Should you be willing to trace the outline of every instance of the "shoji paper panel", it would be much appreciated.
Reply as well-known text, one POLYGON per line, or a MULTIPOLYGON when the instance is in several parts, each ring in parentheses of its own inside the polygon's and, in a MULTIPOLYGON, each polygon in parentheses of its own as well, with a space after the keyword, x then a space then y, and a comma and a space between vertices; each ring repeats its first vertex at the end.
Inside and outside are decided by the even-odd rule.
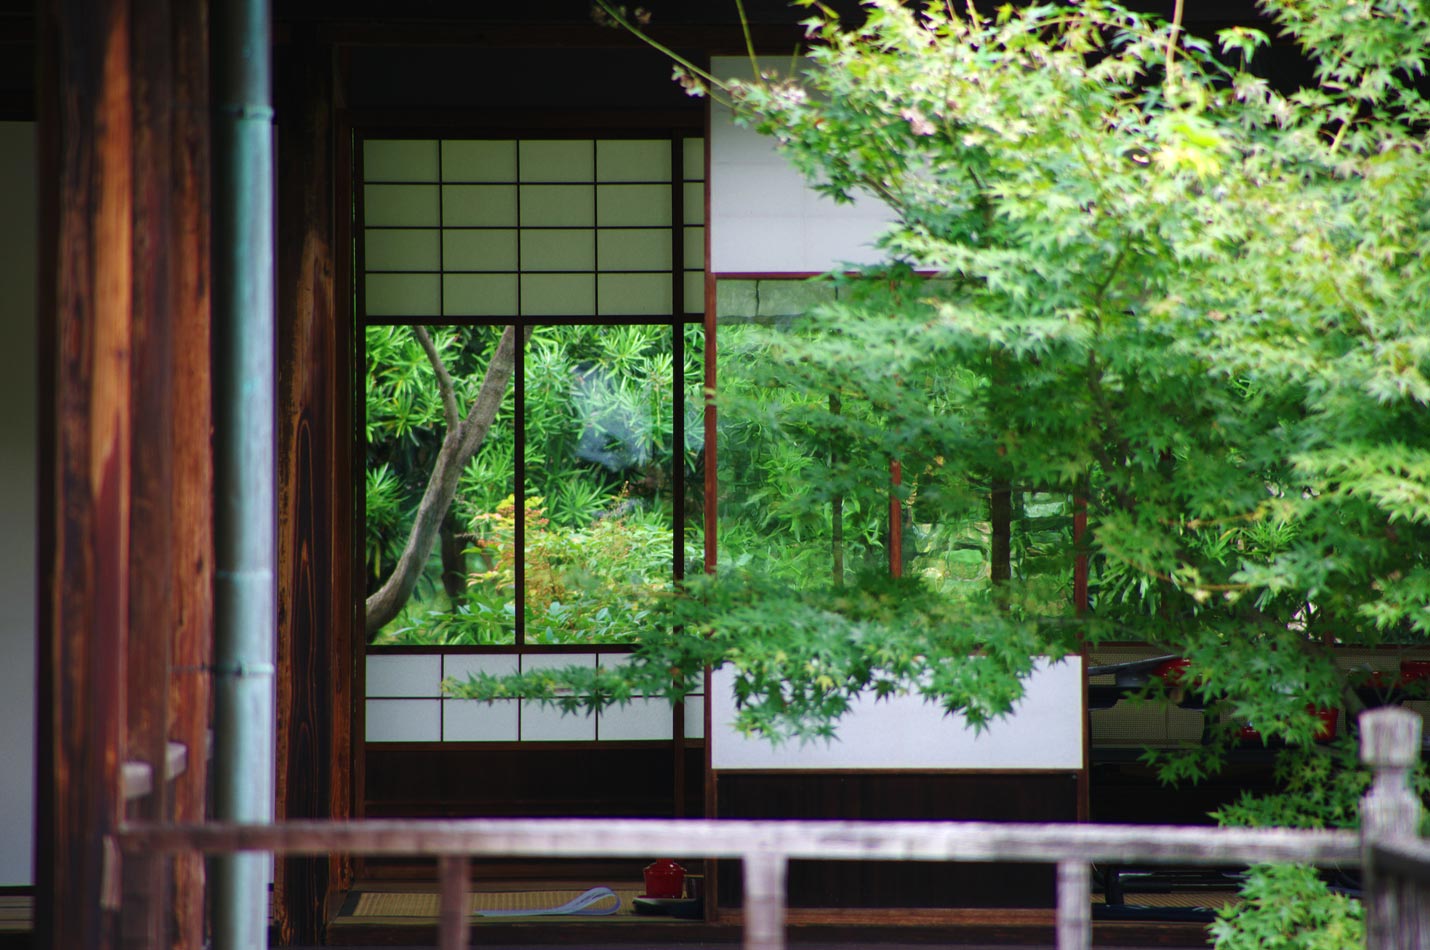
POLYGON ((711 697, 712 765, 717 770, 757 770, 902 769, 925 768, 972 770, 1053 769, 1082 769, 1083 718, 1081 658, 1072 657, 1055 664, 1040 662, 1027 682, 1025 696, 1010 715, 977 734, 961 719, 944 716, 940 708, 913 696, 875 702, 872 697, 862 698, 839 724, 835 742, 773 745, 766 741, 740 736, 731 726, 735 713, 729 667, 714 672, 711 697))

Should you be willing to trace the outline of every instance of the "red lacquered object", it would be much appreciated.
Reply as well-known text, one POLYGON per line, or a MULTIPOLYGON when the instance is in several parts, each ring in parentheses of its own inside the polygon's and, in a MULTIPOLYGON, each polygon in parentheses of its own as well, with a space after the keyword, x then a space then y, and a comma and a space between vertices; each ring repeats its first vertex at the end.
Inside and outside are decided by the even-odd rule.
POLYGON ((1181 685, 1184 674, 1191 664, 1190 660, 1183 658, 1178 658, 1165 661, 1157 666, 1153 671, 1153 675, 1157 676, 1170 686, 1181 685))
MULTIPOLYGON (((1316 741, 1321 742, 1328 741, 1336 737, 1340 710, 1336 708, 1318 708, 1308 705, 1307 710, 1321 720, 1315 736, 1316 741)), ((1261 733, 1250 724, 1245 724, 1238 730, 1238 740, 1245 742, 1252 742, 1261 741, 1261 733)))
POLYGON ((1399 679, 1400 686, 1430 678, 1430 661, 1422 660, 1405 659, 1400 662, 1399 679))
POLYGON ((643 897, 666 899, 674 899, 682 897, 684 888, 685 869, 672 859, 659 859, 644 868, 643 873, 646 892, 643 897))
POLYGON ((1315 714, 1321 721, 1321 727, 1316 737, 1320 742, 1332 739, 1336 736, 1340 710, 1336 708, 1322 708, 1313 710, 1315 714))

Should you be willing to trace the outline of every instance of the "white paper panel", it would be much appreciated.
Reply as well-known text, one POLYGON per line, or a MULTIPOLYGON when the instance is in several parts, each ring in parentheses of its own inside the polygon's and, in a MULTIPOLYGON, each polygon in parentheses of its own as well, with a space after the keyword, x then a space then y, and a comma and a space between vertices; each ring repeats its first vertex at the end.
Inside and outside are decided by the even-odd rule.
POLYGON ((595 193, 591 185, 544 184, 540 185, 522 185, 520 191, 520 223, 525 227, 591 227, 595 222, 595 193))
POLYGON ((601 653, 596 655, 596 662, 598 667, 604 669, 615 669, 629 665, 631 661, 631 653, 601 653))
POLYGON ((443 740, 451 742, 462 741, 515 741, 519 738, 518 725, 518 700, 500 700, 489 703, 475 700, 444 700, 443 731, 443 740))
POLYGON ((601 140, 596 143, 597 178, 601 181, 662 181, 671 178, 671 143, 667 140, 601 140))
POLYGON ((364 186, 364 223, 370 227, 390 226, 405 227, 435 227, 439 224, 438 203, 438 187, 434 185, 389 185, 378 184, 364 186))
POLYGON ((626 704, 607 707, 598 714, 599 726, 599 739, 612 741, 625 740, 670 740, 673 733, 673 715, 671 703, 663 698, 635 699, 626 704))
POLYGON ((443 232, 443 263, 447 271, 504 271, 513 272, 518 269, 518 232, 513 229, 492 230, 478 229, 468 230, 448 229, 443 232))
POLYGON ((518 223, 517 205, 518 195, 516 185, 444 185, 442 189, 442 226, 447 227, 512 227, 518 223))
POLYGON ((1052 666, 1041 662, 1026 684, 1026 695, 1012 713, 977 735, 962 719, 946 718, 938 707, 913 696, 878 702, 862 699, 840 722, 835 742, 772 745, 767 741, 742 737, 730 727, 735 715, 730 669, 722 668, 713 674, 711 704, 713 768, 728 770, 794 770, 931 768, 982 770, 1038 769, 1081 769, 1083 724, 1081 659, 1074 656, 1052 666))
POLYGON ((516 182, 516 143, 511 140, 453 140, 443 142, 441 152, 443 177, 448 181, 487 182, 516 182))
POLYGON ((705 275, 703 271, 687 271, 684 275, 684 310, 688 313, 704 313, 704 297, 705 275))
MULTIPOLYGON (((595 717, 584 713, 564 714, 558 708, 544 707, 535 701, 522 701, 521 706, 521 740, 526 741, 590 741, 596 738, 595 717)), ((544 669, 559 669, 575 665, 596 667, 597 654, 525 654, 521 656, 522 672, 544 669)))
POLYGON ((684 721, 684 737, 688 739, 699 739, 704 737, 704 694, 687 696, 684 701, 685 706, 684 721))
POLYGON ((444 313, 449 316, 515 316, 518 309, 518 279, 516 274, 448 274, 442 280, 444 313))
POLYGON ((436 229, 384 229, 368 228, 366 232, 365 263, 368 271, 438 271, 441 266, 439 243, 440 232, 436 229))
POLYGON ((371 742, 434 742, 440 739, 441 700, 368 700, 366 704, 366 741, 371 742))
POLYGON ((511 675, 519 672, 519 662, 516 654, 446 654, 443 658, 443 672, 445 677, 463 680, 468 676, 475 673, 486 673, 494 675, 511 675))
MULTIPOLYGON (((874 263, 879 257, 872 244, 893 217, 887 206, 871 198, 856 200, 852 205, 839 205, 813 191, 776 151, 771 138, 734 125, 727 108, 711 103, 711 267, 715 273, 819 273, 848 263, 874 263)), ((751 73, 747 57, 715 57, 710 68, 721 77, 746 77, 751 73)), ((788 60, 767 64, 776 69, 788 69, 788 60)))
POLYGON ((543 274, 523 273, 520 277, 521 313, 525 315, 560 315, 590 313, 595 309, 595 282, 592 274, 543 274))
POLYGON ((373 654, 366 657, 366 696, 371 697, 434 697, 440 695, 440 683, 442 676, 441 655, 381 655, 373 654))
POLYGON ((671 264, 671 237, 668 231, 661 229, 602 229, 597 234, 598 267, 604 271, 669 271, 671 264))
POLYGON ((369 140, 364 143, 364 178, 369 181, 411 182, 416 181, 435 182, 438 177, 438 150, 436 140, 369 140))
POLYGON ((590 140, 522 140, 519 146, 520 176, 523 182, 553 182, 588 181, 592 180, 594 167, 593 144, 590 140))
POLYGON ((705 187, 703 182, 697 181, 685 182, 682 187, 683 223, 687 225, 703 225, 705 221, 705 187))
POLYGON ((593 233, 589 230, 536 229, 520 231, 520 262, 522 271, 589 271, 595 268, 595 245, 593 233))
POLYGON ((704 143, 702 139, 694 138, 686 138, 683 143, 683 177, 687 180, 700 180, 704 178, 704 143))
POLYGON ((663 274, 602 274, 597 277, 598 313, 604 315, 657 315, 671 312, 672 290, 670 275, 663 274))
POLYGON ((704 264, 705 238, 703 227, 688 227, 684 227, 683 240, 683 267, 697 269, 703 268, 704 264))
POLYGON ((435 314, 439 312, 441 282, 437 274, 371 274, 366 275, 366 311, 369 316, 406 316, 435 314))
POLYGON ((549 653, 533 654, 529 653, 521 655, 521 671, 526 672, 544 669, 560 669, 572 666, 584 666, 594 668, 597 664, 597 654, 591 653, 549 653))
POLYGON ((534 701, 522 701, 520 738, 524 741, 591 741, 596 739, 595 716, 580 712, 565 715, 558 707, 545 707, 534 701))
POLYGON ((644 226, 668 226, 671 221, 671 188, 666 184, 607 184, 598 186, 596 198, 598 207, 596 223, 603 227, 644 226))

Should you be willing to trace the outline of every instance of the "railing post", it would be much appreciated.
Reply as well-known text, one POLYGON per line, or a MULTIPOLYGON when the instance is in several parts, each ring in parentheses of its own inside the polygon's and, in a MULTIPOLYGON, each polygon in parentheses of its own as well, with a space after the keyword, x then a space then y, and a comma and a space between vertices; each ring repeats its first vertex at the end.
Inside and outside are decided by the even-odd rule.
POLYGON ((1400 890, 1389 876, 1382 878, 1374 866, 1371 847, 1380 842, 1405 841, 1416 837, 1420 818, 1420 804, 1410 787, 1409 774, 1418 759, 1421 748, 1421 717, 1415 713, 1399 707, 1384 707, 1364 712, 1360 718, 1360 759, 1373 769, 1373 784, 1362 800, 1361 826, 1365 899, 1367 950, 1402 950, 1399 934, 1400 890))
POLYGON ((469 865, 466 855, 444 855, 438 858, 438 865, 440 892, 439 917, 439 950, 468 950, 468 928, 466 911, 469 865))
POLYGON ((1057 864, 1057 905, 1056 928, 1057 950, 1091 950, 1091 868, 1087 862, 1078 860, 1063 860, 1057 864))
POLYGON ((743 861, 744 889, 744 950, 785 950, 785 894, 787 859, 784 854, 768 851, 755 851, 745 855, 743 861))

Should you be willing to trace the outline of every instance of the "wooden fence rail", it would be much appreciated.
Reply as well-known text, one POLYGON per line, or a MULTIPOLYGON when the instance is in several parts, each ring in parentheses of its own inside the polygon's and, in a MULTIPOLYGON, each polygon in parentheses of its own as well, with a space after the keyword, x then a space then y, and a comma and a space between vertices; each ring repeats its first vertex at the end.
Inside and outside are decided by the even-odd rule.
POLYGON ((1406 783, 1406 768, 1419 754, 1419 717, 1399 709, 1376 710, 1362 717, 1363 755, 1376 771, 1376 781, 1366 797, 1364 831, 1221 828, 1162 826, 1024 824, 973 822, 875 822, 561 819, 290 821, 279 824, 126 825, 117 835, 118 850, 126 853, 263 851, 278 854, 428 855, 438 857, 441 887, 440 948, 458 950, 467 946, 465 906, 468 860, 473 856, 538 857, 674 857, 740 859, 744 872, 744 946, 749 950, 783 950, 786 870, 789 860, 1027 861, 1055 863, 1058 869, 1057 940, 1058 950, 1086 950, 1090 945, 1090 867, 1092 863, 1212 865, 1294 862, 1327 867, 1368 865, 1368 946, 1374 950, 1420 950, 1419 934, 1430 934, 1425 900, 1430 889, 1430 848, 1413 840, 1420 807, 1406 783))

